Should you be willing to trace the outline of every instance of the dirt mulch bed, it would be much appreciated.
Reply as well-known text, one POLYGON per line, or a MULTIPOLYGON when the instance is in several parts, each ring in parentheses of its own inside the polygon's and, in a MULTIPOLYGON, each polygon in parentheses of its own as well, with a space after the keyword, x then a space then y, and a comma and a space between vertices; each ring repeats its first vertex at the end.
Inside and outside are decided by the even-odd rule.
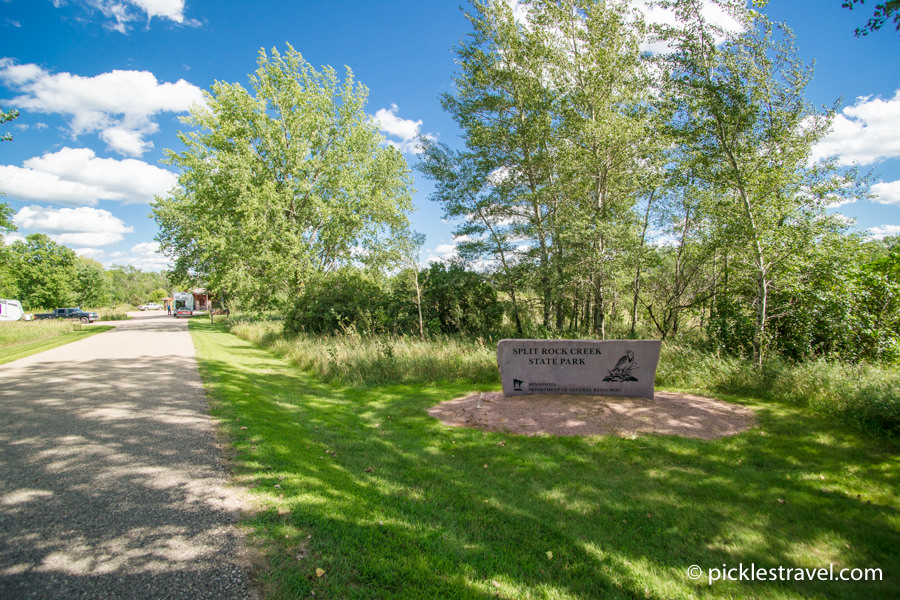
POLYGON ((538 435, 574 436, 607 435, 625 436, 650 433, 706 439, 713 439, 736 434, 749 429, 755 422, 753 411, 749 408, 715 399, 690 394, 656 391, 654 399, 623 397, 560 394, 506 396, 501 392, 475 393, 434 406, 427 412, 448 425, 533 436, 538 435))

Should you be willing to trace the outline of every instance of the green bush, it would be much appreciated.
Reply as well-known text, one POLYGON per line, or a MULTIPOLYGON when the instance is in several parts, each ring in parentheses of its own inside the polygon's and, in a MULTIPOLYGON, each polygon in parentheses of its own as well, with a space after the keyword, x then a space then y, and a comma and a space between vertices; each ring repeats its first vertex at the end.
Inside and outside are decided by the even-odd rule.
POLYGON ((385 292, 380 284, 358 269, 344 268, 325 276, 308 286, 303 294, 298 298, 286 316, 284 324, 284 332, 293 335, 304 332, 322 334, 331 334, 353 330, 363 333, 372 333, 384 331, 389 323, 384 304, 385 292))

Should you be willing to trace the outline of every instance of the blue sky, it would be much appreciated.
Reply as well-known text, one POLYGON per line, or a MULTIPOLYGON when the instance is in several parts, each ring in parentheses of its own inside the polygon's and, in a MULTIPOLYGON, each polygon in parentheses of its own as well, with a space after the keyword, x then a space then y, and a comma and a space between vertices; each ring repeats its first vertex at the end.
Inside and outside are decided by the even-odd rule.
MULTIPOLYGON (((378 117, 387 138, 402 149, 411 165, 417 161, 411 137, 424 132, 454 147, 461 145, 458 128, 440 108, 438 94, 452 90, 453 48, 469 30, 458 0, 322 1, 293 0, 0 0, 0 109, 18 108, 21 117, 5 126, 15 140, 0 144, 0 186, 16 213, 17 237, 38 231, 106 265, 125 264, 152 271, 165 268, 167 260, 156 253, 156 226, 148 215, 153 193, 161 194, 176 180, 173 168, 159 163, 165 148, 180 149, 178 117, 216 80, 246 84, 260 48, 285 48, 289 42, 313 65, 349 66, 370 91, 368 113, 378 117)), ((807 90, 808 100, 822 106, 843 99, 834 131, 818 151, 874 171, 874 200, 844 205, 834 209, 856 219, 856 227, 879 235, 900 233, 900 39, 891 27, 864 38, 854 38, 853 29, 866 21, 875 4, 847 12, 838 0, 770 0, 764 12, 794 29, 801 58, 816 62, 815 78, 807 90)), ((432 186, 416 173, 414 228, 428 236, 422 259, 442 257, 453 251, 451 225, 442 222, 440 207, 427 199, 432 186)))

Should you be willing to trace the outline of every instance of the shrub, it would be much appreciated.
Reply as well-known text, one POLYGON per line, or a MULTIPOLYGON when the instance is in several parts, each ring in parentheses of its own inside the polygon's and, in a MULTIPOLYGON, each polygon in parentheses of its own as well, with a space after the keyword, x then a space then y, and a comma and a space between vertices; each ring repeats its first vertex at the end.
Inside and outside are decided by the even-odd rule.
POLYGON ((302 295, 298 297, 285 319, 284 326, 285 333, 292 335, 303 332, 329 334, 351 330, 367 333, 385 331, 388 321, 384 306, 385 293, 381 285, 359 269, 345 268, 329 274, 308 286, 302 295))

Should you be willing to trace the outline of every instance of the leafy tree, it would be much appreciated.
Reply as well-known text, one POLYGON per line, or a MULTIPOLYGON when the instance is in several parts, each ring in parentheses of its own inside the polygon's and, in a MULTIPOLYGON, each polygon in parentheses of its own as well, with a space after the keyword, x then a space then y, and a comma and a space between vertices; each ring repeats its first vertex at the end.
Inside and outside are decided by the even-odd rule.
POLYGON ((167 274, 158 272, 143 272, 132 266, 112 265, 106 273, 109 283, 109 290, 110 300, 113 305, 125 304, 138 305, 147 302, 153 295, 155 290, 167 287, 167 274))
POLYGON ((215 82, 202 107, 195 107, 185 122, 195 130, 178 134, 186 150, 167 153, 169 163, 181 168, 178 187, 166 198, 157 198, 153 208, 162 251, 175 259, 174 278, 201 282, 214 291, 226 290, 256 306, 296 297, 308 281, 356 261, 372 264, 382 260, 397 232, 408 227, 407 212, 411 210, 412 181, 406 162, 396 149, 384 146, 383 137, 364 111, 368 90, 355 82, 349 68, 343 83, 329 66, 317 72, 290 45, 286 54, 260 52, 257 70, 250 80, 251 92, 238 84, 215 82))
POLYGON ((463 130, 467 149, 457 152, 439 144, 426 145, 421 170, 438 184, 432 198, 442 203, 446 216, 459 222, 455 230, 460 256, 468 262, 494 265, 499 287, 509 294, 517 330, 522 330, 521 294, 528 286, 537 293, 543 326, 563 326, 567 304, 577 301, 579 288, 592 290, 594 327, 602 337, 615 275, 634 234, 632 209, 638 196, 645 192, 642 175, 650 155, 646 104, 649 82, 639 46, 641 26, 631 21, 624 2, 597 3, 579 0, 523 2, 524 12, 515 14, 509 3, 487 0, 474 3, 469 16, 473 32, 457 51, 459 71, 455 78, 456 92, 442 96, 442 104, 463 130))
POLYGON ((76 300, 72 290, 76 275, 76 255, 72 250, 53 241, 44 234, 35 233, 26 237, 24 241, 17 241, 12 244, 12 250, 14 269, 20 300, 27 311, 42 308, 50 309, 70 305, 76 300))
POLYGON ((818 113, 807 104, 802 95, 812 71, 798 60, 790 31, 784 30, 779 38, 773 25, 761 14, 733 5, 746 30, 719 46, 715 43, 716 30, 703 20, 700 0, 679 0, 667 4, 674 8, 683 26, 670 31, 670 40, 676 49, 668 56, 672 99, 679 107, 674 112, 673 129, 684 148, 691 172, 717 193, 717 202, 710 206, 711 217, 719 231, 719 237, 738 249, 734 254, 754 283, 754 292, 749 299, 755 313, 753 353, 756 364, 761 364, 767 346, 770 292, 779 285, 789 285, 791 278, 802 271, 807 252, 821 236, 844 229, 843 224, 823 211, 837 196, 862 197, 861 185, 852 172, 839 173, 832 163, 808 164, 812 146, 827 133, 834 111, 818 113))
POLYGON ((103 267, 99 262, 85 257, 77 257, 75 265, 75 276, 72 289, 76 304, 86 307, 98 307, 106 305, 110 300, 109 287, 109 282, 103 267))
POLYGON ((164 288, 160 287, 152 291, 148 297, 149 301, 156 302, 160 302, 164 298, 169 297, 168 291, 164 288))
MULTIPOLYGON (((880 29, 892 17, 895 24, 895 29, 900 32, 900 0, 886 0, 885 2, 877 4, 873 15, 868 21, 866 25, 855 30, 855 35, 858 37, 866 36, 880 29)), ((846 0, 842 3, 842 7, 852 10, 856 4, 864 4, 865 0, 846 0)))

